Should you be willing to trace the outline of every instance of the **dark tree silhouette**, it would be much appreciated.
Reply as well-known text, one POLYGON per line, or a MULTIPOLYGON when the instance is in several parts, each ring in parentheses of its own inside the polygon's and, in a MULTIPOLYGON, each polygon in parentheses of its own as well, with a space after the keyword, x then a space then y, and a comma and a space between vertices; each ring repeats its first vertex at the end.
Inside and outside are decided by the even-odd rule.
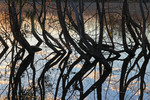
POLYGON ((18 99, 32 99, 36 100, 38 99, 45 100, 48 96, 48 90, 50 87, 52 95, 51 99, 58 100, 56 99, 69 100, 74 98, 81 100, 90 97, 93 92, 92 100, 100 100, 109 98, 108 94, 114 81, 113 78, 113 74, 117 75, 119 81, 114 84, 118 84, 118 98, 122 100, 126 99, 127 93, 132 92, 127 99, 133 99, 138 91, 138 98, 141 100, 144 98, 148 83, 146 83, 145 79, 147 75, 147 70, 149 62, 150 52, 150 46, 147 31, 147 24, 149 20, 149 9, 146 1, 139 0, 138 10, 136 14, 141 17, 133 16, 132 8, 129 0, 124 0, 119 3, 114 4, 114 3, 104 0, 94 0, 90 1, 86 0, 80 0, 76 1, 72 0, 56 0, 49 3, 45 0, 6 0, 5 4, 8 8, 5 15, 7 15, 9 24, 4 23, 0 26, 1 30, 6 30, 0 37, 1 46, 3 46, 3 50, 0 52, 1 64, 2 64, 9 59, 8 63, 10 73, 8 81, 9 81, 7 95, 7 99, 12 100, 18 99), (116 74, 114 69, 117 61, 120 65, 119 67, 120 71, 116 74), (31 35, 34 40, 34 44, 28 40, 31 35), (94 79, 89 79, 90 75, 94 73, 94 79), (4 24, 8 25, 11 29, 4 28, 4 24), (25 80, 31 81, 25 85, 25 80), (131 86, 134 82, 135 89, 131 86), (87 80, 93 81, 89 84, 87 80), (38 64, 42 60, 42 65, 38 64), (47 75, 50 80, 46 79, 47 75), (119 40, 115 40, 117 36, 119 40), (39 54, 43 52, 47 54, 39 54), (88 26, 89 23, 93 25, 88 26), (117 8, 114 7, 118 4, 117 8), (84 85, 88 83, 88 86, 84 85), (121 34, 121 37, 118 35, 121 34))

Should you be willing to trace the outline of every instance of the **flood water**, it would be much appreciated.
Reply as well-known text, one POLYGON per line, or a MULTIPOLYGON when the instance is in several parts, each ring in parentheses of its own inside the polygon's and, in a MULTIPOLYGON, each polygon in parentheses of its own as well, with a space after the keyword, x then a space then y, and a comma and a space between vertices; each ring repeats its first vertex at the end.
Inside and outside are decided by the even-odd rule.
MULTIPOLYGON (((125 52, 121 52, 124 50, 122 43, 121 23, 120 8, 122 4, 120 3, 114 5, 112 2, 110 9, 116 8, 112 12, 111 18, 108 17, 109 22, 108 25, 109 28, 113 37, 113 41, 115 46, 114 50, 120 52, 120 56, 117 60, 110 62, 109 63, 112 69, 112 73, 108 76, 105 82, 103 83, 102 88, 103 93, 102 94, 102 100, 118 100, 119 96, 119 88, 121 73, 122 68, 127 60, 127 69, 126 73, 128 73, 127 80, 133 77, 139 73, 145 61, 145 58, 141 56, 139 57, 142 53, 142 48, 139 46, 135 51, 135 55, 132 59, 128 59, 129 55, 125 52), (133 65, 135 67, 129 72, 133 65), (114 13, 116 14, 114 17, 114 13)), ((11 60, 12 62, 12 49, 17 50, 12 44, 16 42, 11 32, 9 22, 8 11, 5 5, 1 3, 0 9, 2 9, 0 13, 0 30, 1 36, 5 41, 9 47, 7 51, 4 55, 0 60, 0 96, 2 99, 7 96, 8 91, 8 87, 11 67, 12 65, 11 60)), ((35 85, 38 87, 38 83, 37 82, 46 64, 49 60, 54 58, 56 54, 54 54, 52 49, 47 46, 45 41, 42 35, 42 30, 36 18, 34 21, 35 25, 35 29, 39 37, 42 39, 43 43, 39 46, 42 50, 35 53, 34 57, 34 61, 33 63, 35 67, 36 73, 35 79, 36 83, 35 85)), ((84 14, 85 22, 85 31, 93 40, 98 42, 99 32, 97 17, 94 14, 94 8, 93 4, 87 3, 86 7, 90 6, 87 9, 84 14)), ((54 99, 55 90, 58 79, 61 72, 60 72, 58 64, 56 64, 49 69, 45 74, 45 83, 46 99, 54 99)), ((59 36, 61 31, 61 27, 59 23, 55 9, 49 11, 46 17, 47 18, 46 23, 46 27, 45 27, 49 34, 59 41, 60 41, 59 36)), ((24 12, 22 26, 21 31, 25 38, 29 43, 30 45, 35 46, 38 42, 34 36, 31 31, 31 21, 30 17, 25 17, 28 16, 26 12, 24 12)), ((98 66, 100 65, 96 63, 96 66, 88 71, 83 77, 82 81, 83 81, 84 92, 90 88, 95 82, 99 80, 100 76, 99 77, 100 72, 98 66)), ((137 78, 128 85, 127 90, 125 96, 125 100, 138 100, 140 93, 140 78, 137 78)), ((26 71, 23 74, 21 79, 22 87, 25 93, 30 93, 32 82, 32 77, 33 73, 31 67, 28 67, 26 71)), ((150 82, 149 78, 150 74, 150 62, 148 61, 145 73, 144 82, 145 80, 145 89, 144 93, 143 100, 150 100, 150 82)), ((70 73, 68 81, 72 79, 82 68, 85 61, 83 59, 74 67, 70 73)), ((72 52, 68 61, 67 66, 70 66, 74 62, 81 56, 72 47, 72 52)), ((70 100, 78 100, 79 92, 77 91, 73 92, 73 85, 68 94, 67 99, 71 94, 70 100)), ((70 33, 75 42, 77 42, 80 40, 78 34, 72 28, 68 23, 68 28, 70 28, 70 33)), ((104 30, 104 38, 103 43, 112 44, 107 33, 107 28, 105 25, 104 30)), ((92 91, 86 98, 86 100, 97 100, 96 90, 92 91)), ((134 41, 129 33, 127 36, 127 44, 130 45, 129 48, 132 48, 134 41)), ((148 19, 147 23, 146 34, 147 38, 150 43, 150 25, 148 19)), ((62 85, 59 86, 60 90, 58 92, 57 99, 61 98, 62 92, 62 85)), ((103 50, 102 52, 105 58, 109 57, 109 52, 103 50)), ((17 62, 15 67, 16 71, 18 69, 23 60, 17 62)), ((141 19, 140 14, 136 14, 138 15, 134 16, 138 23, 141 19)), ((136 10, 134 13, 139 10, 137 4, 133 4, 129 7, 133 7, 133 5, 137 5, 137 8, 131 8, 134 12, 134 9, 136 10)), ((1 53, 4 47, 0 42, 0 51, 1 53)), ((41 91, 37 87, 37 98, 41 91)), ((28 55, 27 50, 23 58, 24 60, 28 55)), ((92 58, 89 60, 92 62, 96 59, 92 58)), ((64 73, 67 73, 67 69, 65 69, 64 73)), ((30 11, 29 9, 25 9, 26 11, 30 11)), ((21 48, 19 44, 17 48, 21 48)), ((17 52, 14 52, 15 56, 17 52)), ((102 68, 104 66, 102 63, 102 68)), ((146 51, 149 53, 149 50, 146 51)), ((51 42, 52 44, 55 42, 51 42)), ((62 84, 62 82, 59 83, 62 84)), ((107 5, 106 8, 107 10, 107 5)), ((116 55, 111 55, 114 56, 116 55)))

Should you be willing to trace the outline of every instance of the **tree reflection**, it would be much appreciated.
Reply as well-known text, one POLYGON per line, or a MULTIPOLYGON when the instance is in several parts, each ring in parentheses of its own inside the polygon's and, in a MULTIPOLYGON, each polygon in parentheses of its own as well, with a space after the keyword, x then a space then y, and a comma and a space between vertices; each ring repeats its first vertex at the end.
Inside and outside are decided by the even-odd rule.
POLYGON ((121 10, 115 11, 114 7, 116 4, 103 0, 97 0, 88 2, 83 0, 76 1, 70 0, 66 0, 62 1, 58 0, 49 4, 44 0, 39 1, 33 0, 30 1, 26 0, 14 1, 16 0, 6 0, 6 4, 8 8, 7 13, 9 17, 9 23, 11 31, 9 32, 5 26, 6 23, 3 23, 1 29, 0 41, 3 48, 0 54, 1 62, 2 66, 6 61, 9 66, 10 76, 5 78, 9 81, 7 89, 8 89, 7 95, 7 99, 18 99, 30 98, 35 100, 38 99, 44 100, 47 98, 67 100, 74 99, 78 99, 82 100, 87 98, 95 100, 108 99, 109 97, 109 92, 113 95, 112 91, 117 90, 117 95, 120 100, 136 98, 136 94, 140 100, 144 99, 148 95, 149 82, 145 81, 148 74, 148 69, 150 53, 149 52, 150 48, 147 31, 148 29, 146 25, 149 17, 147 2, 140 0, 137 13, 141 16, 139 21, 136 20, 132 14, 128 0, 122 1, 121 10), (27 35, 34 39, 32 44, 27 35), (47 97, 50 92, 51 97, 47 97), (24 82, 28 80, 28 84, 24 82), (4 32, 1 30, 7 30, 4 32), (121 34, 121 37, 117 36, 121 34), (116 73, 115 71, 119 69, 116 73))

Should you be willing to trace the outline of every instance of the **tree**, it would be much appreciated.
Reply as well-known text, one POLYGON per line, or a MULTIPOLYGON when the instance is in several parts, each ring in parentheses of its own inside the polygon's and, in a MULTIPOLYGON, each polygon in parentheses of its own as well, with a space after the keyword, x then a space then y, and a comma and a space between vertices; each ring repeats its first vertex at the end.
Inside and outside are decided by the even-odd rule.
POLYGON ((132 99, 138 90, 140 90, 139 99, 143 99, 146 88, 146 84, 145 78, 150 55, 150 47, 148 38, 146 34, 146 24, 150 13, 144 11, 148 11, 147 3, 139 1, 139 10, 141 18, 139 22, 132 16, 129 5, 128 0, 123 1, 122 9, 120 11, 114 12, 113 7, 111 10, 111 3, 107 2, 104 0, 95 0, 91 2, 87 2, 83 0, 76 1, 72 0, 62 0, 64 1, 57 0, 49 4, 44 0, 39 1, 33 0, 32 1, 24 0, 17 1, 13 0, 8 0, 6 1, 8 8, 9 20, 11 31, 12 38, 8 38, 11 42, 11 49, 8 53, 7 39, 4 39, 0 36, 0 40, 5 49, 1 52, 0 57, 6 60, 8 57, 4 57, 4 54, 11 55, 11 61, 9 61, 10 67, 10 71, 8 93, 8 99, 23 99, 24 95, 29 96, 34 100, 38 99, 38 95, 41 100, 44 100, 47 96, 48 86, 46 86, 49 82, 53 93, 53 99, 61 98, 63 100, 75 98, 82 100, 86 98, 94 92, 93 98, 96 96, 98 100, 104 99, 104 94, 106 99, 110 88, 111 88, 113 80, 114 67, 116 62, 121 63, 118 83, 119 87, 118 97, 120 100, 124 100, 127 93, 131 91, 134 93, 128 97, 132 99), (30 34, 37 42, 32 45, 26 36, 27 34, 23 27, 26 18, 31 29, 29 30, 30 34), (120 30, 116 33, 121 33, 120 41, 115 40, 116 36, 115 33, 118 26, 120 30), (95 75, 94 79, 90 79, 93 83, 84 86, 92 73, 95 75), (139 84, 137 91, 133 90, 131 84, 136 80, 135 84, 139 84), (38 70, 39 65, 37 64, 41 59, 44 63, 40 68, 40 73, 38 70), (52 74, 47 74, 49 71, 54 74, 56 74, 54 78, 54 85, 52 85, 52 74), (51 53, 39 56, 37 52, 44 52, 48 51, 51 53), (22 82, 26 80, 31 80, 31 83, 27 83, 28 89, 25 89, 26 85, 22 82), (87 22, 91 24, 94 23, 93 27, 87 27, 87 22), (108 89, 105 92, 103 87, 107 82, 109 83, 104 87, 108 89), (51 29, 56 29, 57 33, 52 33, 51 29), (90 16, 85 15, 91 11, 92 11, 90 16), (80 65, 77 72, 74 70, 80 65), (139 63, 141 59, 144 59, 140 65, 139 63), (95 32, 90 33, 90 28, 95 32), (46 79, 47 75, 51 80, 46 79), (26 7, 30 8, 27 12, 26 7), (42 30, 38 33, 37 29, 42 30), (44 45, 46 49, 41 47, 44 45), (57 71, 54 70, 56 66, 57 71), (137 53, 140 48, 141 50, 137 53))

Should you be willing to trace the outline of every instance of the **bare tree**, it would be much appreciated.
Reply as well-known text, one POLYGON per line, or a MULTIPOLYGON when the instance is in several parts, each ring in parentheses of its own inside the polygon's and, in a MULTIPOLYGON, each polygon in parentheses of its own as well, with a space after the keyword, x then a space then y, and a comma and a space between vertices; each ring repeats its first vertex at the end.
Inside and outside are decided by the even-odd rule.
POLYGON ((150 49, 149 40, 147 36, 147 23, 149 16, 149 10, 146 1, 139 0, 139 5, 140 19, 138 22, 132 14, 130 6, 129 0, 123 0, 119 6, 122 10, 115 10, 115 5, 111 2, 103 0, 98 0, 88 1, 80 0, 76 1, 72 0, 58 0, 48 3, 44 0, 6 0, 8 8, 7 12, 9 17, 8 21, 11 31, 7 33, 7 28, 5 28, 3 24, 1 30, 4 34, 0 34, 0 45, 4 47, 0 54, 0 58, 3 59, 0 63, 4 63, 10 56, 9 65, 10 73, 9 77, 8 91, 7 99, 18 99, 20 100, 29 97, 35 100, 38 99, 45 100, 47 97, 47 93, 49 86, 47 86, 47 81, 52 82, 52 80, 47 80, 46 76, 49 71, 52 71, 53 75, 47 75, 51 79, 55 73, 55 75, 51 90, 53 94, 52 98, 56 100, 60 98, 64 100, 72 99, 74 96, 77 99, 83 100, 88 97, 93 93, 95 94, 90 98, 101 100, 108 97, 109 90, 111 88, 113 80, 114 68, 116 62, 120 62, 120 72, 117 73, 119 80, 114 85, 118 84, 118 98, 122 100, 126 99, 127 93, 130 91, 134 92, 128 98, 130 99, 134 97, 137 92, 139 92, 139 99, 142 100, 146 90, 147 84, 144 77, 147 75, 147 69, 149 61, 150 53, 149 54, 150 49), (28 33, 23 28, 25 20, 26 18, 29 25, 28 33), (27 36, 28 34, 37 41, 32 46, 27 36), (27 79, 32 81, 27 84, 28 88, 26 90, 23 81, 27 79), (89 79, 93 82, 85 86, 89 82, 86 82, 94 72, 94 79, 89 79), (130 84, 134 83, 138 84, 135 92, 130 84), (37 51, 44 52, 48 52, 44 55, 38 55, 37 51), (93 26, 87 27, 88 23, 93 24, 93 26), (43 61, 41 66, 36 63, 43 61), (8 47, 8 40, 9 40, 11 47, 8 47), (53 67, 58 70, 54 72, 53 67), (50 30, 55 30, 55 35, 54 33, 50 30), (121 37, 115 34, 121 34, 121 37), (115 40, 117 36, 120 39, 115 40), (104 88, 108 88, 105 91, 104 88))

